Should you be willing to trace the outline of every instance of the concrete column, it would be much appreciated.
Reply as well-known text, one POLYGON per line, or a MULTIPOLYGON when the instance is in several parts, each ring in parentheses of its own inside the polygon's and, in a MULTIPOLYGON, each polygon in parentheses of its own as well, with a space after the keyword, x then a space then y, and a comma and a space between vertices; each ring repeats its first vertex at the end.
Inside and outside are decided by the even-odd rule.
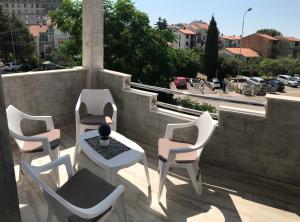
POLYGON ((12 154, 8 139, 9 134, 8 131, 7 119, 3 92, 2 81, 2 77, 0 74, 0 210, 1 208, 0 215, 0 221, 7 221, 20 222, 21 220, 19 207, 17 190, 15 178, 13 158, 12 159, 12 154))
POLYGON ((82 60, 83 66, 88 69, 87 80, 87 88, 97 88, 97 70, 103 69, 103 59, 104 55, 103 46, 104 37, 103 39, 104 28, 104 24, 103 20, 104 16, 103 4, 103 0, 83 0, 83 24, 82 41, 83 43, 82 48, 83 54, 82 60))

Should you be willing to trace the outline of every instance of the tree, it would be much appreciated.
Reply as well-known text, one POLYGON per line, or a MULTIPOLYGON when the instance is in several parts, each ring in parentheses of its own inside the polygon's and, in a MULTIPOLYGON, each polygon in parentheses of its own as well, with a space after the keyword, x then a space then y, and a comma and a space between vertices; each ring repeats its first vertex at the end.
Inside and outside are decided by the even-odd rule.
POLYGON ((36 60, 36 56, 35 45, 34 40, 32 36, 29 32, 26 26, 24 26, 22 22, 18 20, 18 18, 13 15, 11 17, 3 13, 1 9, 0 10, 0 51, 5 61, 12 61, 14 58, 14 51, 15 51, 16 60, 19 62, 26 62, 30 63, 36 60), (14 45, 14 50, 13 49, 14 45))
POLYGON ((156 28, 162 30, 166 30, 168 28, 168 24, 166 19, 164 18, 163 20, 160 16, 158 19, 158 21, 155 25, 156 28))
POLYGON ((61 4, 59 8, 49 13, 52 22, 62 31, 70 34, 70 39, 63 42, 59 47, 54 53, 53 57, 55 62, 61 65, 67 65, 71 66, 76 65, 81 65, 82 43, 82 2, 78 0, 64 0, 62 5, 61 4))
POLYGON ((215 77, 217 68, 218 66, 218 47, 219 33, 216 22, 214 16, 212 16, 209 27, 207 35, 207 39, 206 41, 204 57, 203 66, 204 71, 207 75, 209 80, 215 77))
POLYGON ((269 76, 273 76, 281 74, 285 72, 285 68, 284 67, 280 61, 275 59, 263 59, 259 64, 259 73, 262 77, 264 75, 269 76))
MULTIPOLYGON (((104 0, 104 64, 105 68, 127 73, 131 73, 133 81, 140 81, 144 83, 168 87, 172 76, 175 71, 172 59, 172 48, 169 47, 168 42, 173 42, 174 36, 167 30, 162 30, 154 28, 149 25, 149 18, 146 14, 136 9, 131 0, 116 0, 118 1, 104 0)), ((52 21, 63 31, 70 33, 71 39, 59 47, 58 51, 69 57, 64 61, 72 60, 71 65, 76 63, 81 54, 82 12, 82 1, 65 0, 59 8, 50 14, 52 21)))
POLYGON ((275 29, 261 29, 256 31, 258 32, 256 33, 265 34, 275 37, 273 36, 282 36, 282 33, 279 31, 275 29))

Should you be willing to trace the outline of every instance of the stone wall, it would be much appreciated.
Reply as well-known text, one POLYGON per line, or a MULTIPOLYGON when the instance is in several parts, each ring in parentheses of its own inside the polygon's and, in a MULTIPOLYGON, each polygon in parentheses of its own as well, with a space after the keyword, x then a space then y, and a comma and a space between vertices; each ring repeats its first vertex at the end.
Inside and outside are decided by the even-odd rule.
MULTIPOLYGON (((51 115, 54 121, 55 127, 61 127, 66 125, 75 124, 75 106, 80 93, 85 86, 86 70, 79 67, 71 69, 36 72, 19 73, 3 75, 2 78, 6 106, 13 105, 24 112, 33 115, 51 115)), ((42 124, 25 121, 22 125, 23 130, 28 134, 31 134, 41 130, 42 124)))
MULTIPOLYGON (((300 98, 272 95, 267 95, 267 101, 266 112, 252 111, 227 107, 222 107, 219 112, 219 121, 218 126, 210 142, 205 149, 201 158, 203 162, 225 168, 280 181, 292 184, 300 185, 300 98)), ((130 88, 130 75, 105 70, 101 70, 98 76, 100 88, 110 88, 118 108, 118 131, 130 137, 152 146, 156 148, 158 138, 163 137, 165 130, 167 124, 190 121, 195 117, 161 109, 155 106, 156 94, 133 89, 130 88)), ((177 132, 178 136, 182 139, 190 141, 195 137, 195 133, 190 128, 185 131, 177 132)))

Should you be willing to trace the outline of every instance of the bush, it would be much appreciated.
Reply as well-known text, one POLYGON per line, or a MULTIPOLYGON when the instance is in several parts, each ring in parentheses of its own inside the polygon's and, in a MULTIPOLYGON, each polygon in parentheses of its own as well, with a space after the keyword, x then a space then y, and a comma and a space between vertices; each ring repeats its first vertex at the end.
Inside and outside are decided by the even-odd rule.
POLYGON ((183 98, 177 98, 175 99, 176 103, 176 105, 180 105, 186 108, 193 109, 200 111, 207 111, 211 113, 216 113, 216 111, 217 111, 215 107, 207 103, 202 103, 202 104, 195 101, 187 97, 183 98))

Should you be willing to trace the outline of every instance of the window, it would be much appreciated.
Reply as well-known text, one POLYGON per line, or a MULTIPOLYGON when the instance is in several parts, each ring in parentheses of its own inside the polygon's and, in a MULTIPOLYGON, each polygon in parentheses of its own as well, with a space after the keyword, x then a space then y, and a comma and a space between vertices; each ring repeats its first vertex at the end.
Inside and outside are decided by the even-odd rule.
POLYGON ((11 7, 14 8, 15 7, 14 3, 11 3, 11 7))
POLYGON ((186 46, 190 45, 189 44, 189 42, 186 42, 186 46))

